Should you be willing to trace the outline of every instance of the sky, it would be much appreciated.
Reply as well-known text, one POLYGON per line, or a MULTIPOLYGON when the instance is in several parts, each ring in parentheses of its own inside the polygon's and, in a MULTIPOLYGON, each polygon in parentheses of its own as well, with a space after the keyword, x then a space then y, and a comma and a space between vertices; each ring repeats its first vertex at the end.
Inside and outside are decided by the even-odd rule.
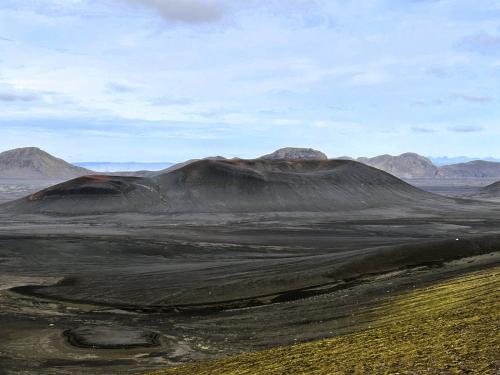
POLYGON ((397 154, 410 151, 429 156, 455 156, 500 157, 500 1, 480 0, 134 0, 0 0, 0 151, 17 147, 36 146, 70 161, 164 161, 177 162, 197 157, 218 156, 252 158, 286 146, 318 148, 331 157, 397 154))

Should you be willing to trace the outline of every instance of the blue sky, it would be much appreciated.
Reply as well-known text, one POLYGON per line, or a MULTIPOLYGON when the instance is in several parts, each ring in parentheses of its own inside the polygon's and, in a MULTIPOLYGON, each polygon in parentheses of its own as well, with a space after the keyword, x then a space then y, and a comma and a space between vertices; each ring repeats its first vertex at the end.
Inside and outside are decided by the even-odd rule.
POLYGON ((315 147, 331 156, 364 156, 411 151, 434 156, 500 156, 500 1, 444 0, 264 0, 1 0, 0 5, 0 150, 25 146, 37 146, 72 161, 177 161, 211 155, 254 157, 284 146, 315 147))

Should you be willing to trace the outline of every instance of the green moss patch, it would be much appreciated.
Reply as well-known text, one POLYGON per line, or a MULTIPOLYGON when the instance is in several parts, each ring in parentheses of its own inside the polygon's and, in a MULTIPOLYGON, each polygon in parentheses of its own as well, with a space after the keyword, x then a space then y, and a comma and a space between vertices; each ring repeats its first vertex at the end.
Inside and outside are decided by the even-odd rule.
POLYGON ((485 374, 500 374, 500 266, 484 271, 473 273, 386 300, 377 307, 363 312, 370 316, 370 322, 361 331, 329 339, 234 356, 224 359, 197 363, 150 373, 152 375, 183 374, 187 375, 244 374, 485 374))

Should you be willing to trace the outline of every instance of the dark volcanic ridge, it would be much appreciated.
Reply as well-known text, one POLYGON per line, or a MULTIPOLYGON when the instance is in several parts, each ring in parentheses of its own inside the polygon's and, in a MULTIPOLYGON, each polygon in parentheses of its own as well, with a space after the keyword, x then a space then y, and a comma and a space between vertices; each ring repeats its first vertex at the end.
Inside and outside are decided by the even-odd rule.
POLYGON ((500 181, 498 181, 482 188, 475 194, 472 194, 468 197, 472 198, 477 199, 482 199, 487 200, 496 201, 500 200, 500 181))
MULTIPOLYGON (((428 158, 415 153, 404 153, 400 155, 380 155, 372 158, 362 157, 354 159, 347 156, 336 158, 343 160, 353 160, 384 171, 393 175, 399 178, 411 180, 416 179, 428 179, 441 180, 462 179, 466 180, 475 179, 491 179, 500 178, 500 163, 491 161, 478 160, 462 163, 441 166, 437 166, 428 158)), ((309 148, 286 147, 277 150, 269 154, 259 157, 259 159, 282 160, 328 160, 328 156, 320 151, 309 148)), ((151 172, 148 176, 158 175, 181 168, 193 162, 205 159, 193 159, 185 162, 179 163, 160 172, 151 172)), ((220 157, 216 157, 204 158, 214 160, 223 160, 226 158, 220 157)))
POLYGON ((194 212, 285 212, 296 211, 323 212, 355 210, 384 207, 407 207, 434 206, 451 200, 422 191, 387 173, 354 161, 344 160, 310 160, 294 161, 257 159, 253 160, 203 160, 191 163, 179 169, 150 178, 142 178, 111 176, 91 176, 81 177, 46 189, 22 199, 1 206, 10 212, 24 213, 85 214, 120 212, 167 212, 171 213, 194 212))
POLYGON ((494 195, 500 197, 500 181, 499 181, 485 187, 481 189, 481 192, 484 193, 494 195))
POLYGON ((146 207, 154 207, 161 204, 158 188, 150 179, 146 178, 118 176, 90 175, 81 177, 61 183, 35 193, 16 201, 3 205, 9 210, 21 213, 40 213, 79 214, 117 212, 127 212, 142 211, 146 207))

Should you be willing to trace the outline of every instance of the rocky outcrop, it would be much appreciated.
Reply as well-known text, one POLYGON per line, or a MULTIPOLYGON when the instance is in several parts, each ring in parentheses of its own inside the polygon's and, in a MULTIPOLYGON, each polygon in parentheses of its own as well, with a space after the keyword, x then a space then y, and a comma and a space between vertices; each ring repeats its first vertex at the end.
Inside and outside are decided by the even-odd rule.
POLYGON ((328 158, 325 154, 320 151, 309 148, 298 148, 288 147, 286 148, 282 148, 275 151, 273 153, 262 156, 258 159, 283 160, 327 160, 328 158))

